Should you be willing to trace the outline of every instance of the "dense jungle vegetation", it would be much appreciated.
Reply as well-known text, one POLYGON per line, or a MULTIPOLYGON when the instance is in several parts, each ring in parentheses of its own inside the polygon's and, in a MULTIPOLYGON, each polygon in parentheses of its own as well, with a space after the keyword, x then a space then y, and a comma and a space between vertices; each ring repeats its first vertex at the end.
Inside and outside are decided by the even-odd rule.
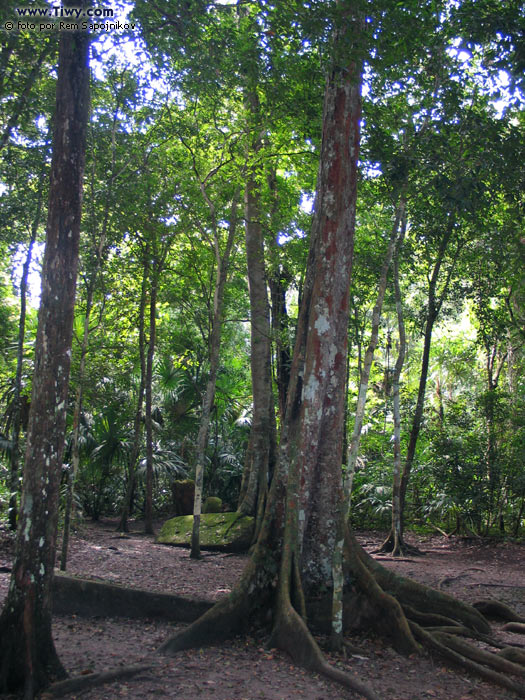
MULTIPOLYGON (((127 496, 133 514, 144 510, 147 441, 151 441, 154 512, 170 513, 172 479, 193 477, 202 404, 209 374, 217 268, 224 258, 232 216, 238 219, 229 253, 221 314, 221 347, 205 449, 204 492, 237 507, 253 410, 249 367, 250 313, 241 199, 248 171, 254 169, 264 248, 264 270, 271 308, 272 378, 276 405, 282 408, 303 282, 318 154, 328 19, 321 3, 287 8, 252 4, 253 15, 237 20, 231 6, 218 4, 212 14, 181 16, 179 26, 138 4, 134 11, 142 21, 142 35, 101 34, 91 43, 92 99, 88 138, 79 281, 76 305, 62 504, 77 451, 76 508, 87 517, 119 513, 127 496), (252 116, 243 89, 245 73, 256 87, 257 115, 252 116), (151 433, 144 429, 143 391, 151 391, 151 433), (126 488, 134 471, 138 479, 131 495, 126 488), (146 374, 144 356, 150 348, 152 367, 146 374), (75 395, 81 407, 74 425, 75 395)), ((525 493, 524 451, 525 437, 523 327, 523 116, 519 81, 524 60, 511 40, 523 18, 514 4, 506 1, 493 16, 491 3, 444 4, 439 16, 430 6, 370 8, 370 54, 366 59, 359 190, 350 311, 346 427, 349 441, 380 275, 400 199, 404 198, 405 236, 398 263, 406 336, 406 356, 400 379, 401 453, 405 454, 418 396, 426 325, 433 321, 424 409, 407 495, 408 523, 452 530, 522 534, 525 493)), ((30 402, 40 263, 45 228, 57 34, 30 31, 5 34, 2 62, 1 244, 2 248, 0 378, 2 410, 0 493, 3 518, 14 502, 30 402)), ((352 492, 352 523, 358 527, 383 527, 390 522, 394 431, 392 382, 399 344, 391 273, 381 313, 352 492)))
MULTIPOLYGON (((319 483, 347 511, 352 528, 392 528, 384 548, 398 555, 405 551, 404 526, 473 534, 523 536, 525 507, 525 414, 523 170, 523 7, 515 0, 434 2, 184 2, 114 4, 124 29, 104 28, 90 38, 90 101, 86 137, 82 219, 60 498, 60 526, 69 529, 71 518, 119 516, 124 531, 130 516, 143 515, 149 532, 156 517, 173 513, 173 482, 194 478, 196 516, 206 496, 221 497, 224 508, 256 516, 256 535, 268 536, 263 517, 272 478, 294 454, 296 429, 320 466, 336 455, 339 485, 319 483), (320 399, 317 424, 306 406, 313 405, 327 371, 334 386, 320 399), (324 264, 332 255, 348 266, 329 285, 324 264), (327 222, 347 220, 349 233, 340 249, 327 222), (343 92, 351 102, 345 123, 335 105, 343 92), (346 191, 329 189, 348 165, 346 191), (345 129, 346 160, 339 161, 338 140, 345 129), (336 414, 344 429, 326 427, 330 414, 336 414), (318 351, 318 374, 310 381, 311 359, 318 351), (310 338, 333 332, 332 346, 310 338), (302 405, 301 429, 294 422, 298 404, 302 405), (339 310, 348 322, 341 340, 339 310)), ((35 366, 39 271, 49 211, 51 156, 57 145, 55 98, 59 32, 23 28, 3 34, 0 62, 0 284, 1 516, 15 529, 20 500, 22 467, 35 366)), ((199 557, 198 533, 193 535, 192 556, 199 557)))

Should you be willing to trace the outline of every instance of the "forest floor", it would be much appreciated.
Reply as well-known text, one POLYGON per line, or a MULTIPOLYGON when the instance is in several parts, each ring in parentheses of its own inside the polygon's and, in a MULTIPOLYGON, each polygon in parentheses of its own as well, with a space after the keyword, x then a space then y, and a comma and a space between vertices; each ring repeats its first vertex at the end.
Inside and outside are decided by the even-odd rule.
MULTIPOLYGON (((155 650, 182 626, 162 621, 115 618, 86 618, 57 615, 54 620, 54 632, 58 653, 69 674, 78 675, 104 671, 135 664, 147 664, 150 668, 133 677, 67 696, 87 700, 126 698, 131 700, 157 698, 239 700, 305 698, 309 700, 321 700, 355 698, 349 691, 294 666, 285 654, 265 647, 265 636, 242 637, 218 646, 178 653, 172 657, 159 656, 155 650)), ((71 539, 68 573, 93 579, 154 591, 166 591, 194 598, 215 600, 229 591, 239 576, 247 556, 206 552, 201 562, 189 559, 188 550, 155 544, 153 537, 144 535, 142 522, 133 522, 130 536, 122 537, 115 532, 115 522, 107 520, 98 523, 84 522, 71 539)), ((384 565, 400 573, 469 601, 491 598, 507 603, 525 617, 525 545, 512 542, 433 536, 424 538, 408 534, 407 541, 420 547, 426 555, 398 560, 380 557, 384 565)), ((345 655, 328 654, 329 661, 370 685, 383 700, 496 700, 515 697, 510 693, 471 676, 460 669, 450 669, 440 657, 423 656, 401 657, 382 640, 353 636, 350 641, 361 651, 345 655)), ((12 558, 12 537, 0 527, 0 605, 6 595, 12 558)), ((360 532, 357 538, 368 551, 374 551, 384 538, 380 532, 360 532)), ((525 645, 525 637, 508 633, 497 633, 502 637, 525 645)))

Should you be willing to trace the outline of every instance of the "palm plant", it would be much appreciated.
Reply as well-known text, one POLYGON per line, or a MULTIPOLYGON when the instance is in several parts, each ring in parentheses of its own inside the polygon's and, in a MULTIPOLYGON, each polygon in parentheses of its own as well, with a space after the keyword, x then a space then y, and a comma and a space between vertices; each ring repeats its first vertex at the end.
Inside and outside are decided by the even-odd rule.
POLYGON ((244 457, 247 446, 251 422, 251 409, 244 407, 241 401, 227 400, 227 396, 222 392, 218 392, 218 400, 215 407, 208 443, 205 482, 207 486, 208 495, 218 496, 225 502, 232 506, 237 503, 244 469, 244 457))
POLYGON ((355 511, 363 514, 364 518, 371 521, 375 526, 384 527, 388 525, 391 516, 392 502, 392 488, 390 484, 363 483, 357 490, 355 502, 355 511))
POLYGON ((85 454, 79 474, 77 490, 85 511, 95 520, 99 519, 101 514, 109 507, 113 509, 117 501, 122 479, 122 470, 128 458, 131 447, 131 438, 129 426, 121 414, 118 407, 111 405, 101 412, 94 415, 90 422, 90 434, 85 434, 83 438, 85 445, 85 454))
MULTIPOLYGON (((162 440, 162 430, 157 423, 157 431, 159 439, 155 443, 153 447, 153 477, 156 496, 155 500, 157 508, 162 508, 171 497, 171 482, 176 479, 186 478, 187 474, 187 465, 181 457, 178 443, 166 439, 162 440)), ((146 477, 146 458, 140 460, 137 471, 139 485, 144 485, 146 477)))
POLYGON ((164 415, 172 421, 178 422, 200 404, 200 398, 201 388, 198 381, 192 374, 191 369, 182 362, 176 362, 171 356, 162 355, 156 364, 154 379, 158 402, 164 415))

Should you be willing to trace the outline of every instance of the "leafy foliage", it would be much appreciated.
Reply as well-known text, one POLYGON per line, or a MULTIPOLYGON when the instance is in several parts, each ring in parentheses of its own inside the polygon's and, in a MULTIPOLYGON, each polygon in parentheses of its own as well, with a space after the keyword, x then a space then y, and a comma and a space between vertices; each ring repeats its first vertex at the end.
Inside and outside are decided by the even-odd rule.
MULTIPOLYGON (((90 310, 90 340, 83 377, 78 497, 90 518, 116 512, 125 497, 140 377, 138 322, 143 272, 158 277, 155 358, 152 386, 154 437, 155 507, 170 510, 170 480, 193 472, 200 409, 208 375, 216 257, 224 245, 233 193, 253 169, 260 197, 268 282, 280 281, 287 316, 273 338, 275 378, 279 348, 293 348, 297 311, 302 297, 311 215, 306 205, 315 189, 324 81, 332 24, 339 11, 335 2, 180 3, 135 1, 132 8, 142 34, 109 42, 100 36, 93 46, 92 108, 86 169, 86 188, 69 409, 79 384, 84 318, 90 310), (250 119, 243 96, 247 87, 258 97, 259 119, 250 119)), ((524 358, 523 345, 523 145, 521 11, 513 0, 503 6, 491 0, 404 3, 376 1, 367 4, 366 67, 357 232, 354 253, 349 336, 348 425, 352 423, 378 278, 400 195, 406 196, 407 232, 399 261, 409 352, 401 380, 402 450, 406 450, 411 420, 416 407, 424 326, 430 312, 436 311, 424 415, 408 495, 409 518, 454 529, 523 531, 524 358), (443 253, 432 299, 428 287, 442 247, 443 253)), ((4 502, 8 479, 8 418, 15 368, 19 289, 11 282, 36 221, 38 242, 43 235, 56 52, 53 38, 11 33, 0 57, 0 177, 0 381, 3 420, 0 482, 4 502)), ((206 452, 205 495, 216 495, 235 508, 244 466, 252 404, 249 370, 249 303, 244 245, 240 235, 234 246, 224 300, 221 360, 206 452)), ((352 502, 353 524, 388 527, 392 495, 392 371, 397 350, 395 302, 390 288, 385 299, 352 502)), ((30 395, 36 310, 30 308, 25 341, 23 395, 30 395)), ((140 439, 135 507, 141 508, 145 443, 140 439)))

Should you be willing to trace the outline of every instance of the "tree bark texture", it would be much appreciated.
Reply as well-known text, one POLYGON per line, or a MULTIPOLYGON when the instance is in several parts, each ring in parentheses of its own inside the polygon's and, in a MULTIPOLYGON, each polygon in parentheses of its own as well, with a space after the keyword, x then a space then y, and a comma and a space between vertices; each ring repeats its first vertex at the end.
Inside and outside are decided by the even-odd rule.
POLYGON ((349 42, 350 26, 337 31, 335 43, 336 62, 332 68, 325 91, 321 154, 308 265, 298 326, 286 413, 282 458, 288 462, 290 471, 295 468, 300 472, 297 494, 288 493, 289 509, 296 498, 301 576, 306 590, 325 586, 331 579, 337 520, 342 494, 341 474, 347 352, 348 303, 353 250, 353 240, 357 191, 357 164, 359 145, 359 122, 361 110, 360 85, 361 70, 357 60, 350 65, 337 65, 343 58, 343 47, 349 42))
POLYGON ((258 88, 261 75, 261 66, 257 43, 258 28, 254 9, 248 3, 238 8, 238 22, 244 45, 240 60, 243 82, 243 98, 246 118, 247 156, 248 164, 244 198, 245 240, 250 306, 251 349, 250 353, 252 396, 252 423, 238 507, 239 513, 255 515, 254 540, 258 535, 262 521, 267 494, 269 477, 274 468, 276 444, 275 412, 272 389, 270 312, 265 257, 264 232, 261 219, 261 191, 266 165, 261 164, 265 123, 261 110, 258 88))
POLYGON ((70 531, 74 497, 74 485, 78 471, 80 459, 79 445, 80 419, 82 407, 83 383, 88 345, 90 315, 91 311, 93 291, 91 287, 89 288, 83 330, 79 368, 78 382, 75 394, 75 402, 73 411, 71 463, 68 475, 65 507, 64 512, 64 520, 60 561, 60 571, 66 571, 67 563, 70 531))
POLYGON ((35 369, 24 473, 24 483, 13 570, 8 594, 0 621, 0 692, 24 689, 25 697, 31 698, 54 678, 66 675, 56 653, 51 633, 51 588, 56 547, 59 490, 64 439, 78 255, 86 133, 89 105, 88 34, 84 32, 62 32, 60 39, 55 121, 45 253, 42 274, 42 291, 35 351, 35 369))

